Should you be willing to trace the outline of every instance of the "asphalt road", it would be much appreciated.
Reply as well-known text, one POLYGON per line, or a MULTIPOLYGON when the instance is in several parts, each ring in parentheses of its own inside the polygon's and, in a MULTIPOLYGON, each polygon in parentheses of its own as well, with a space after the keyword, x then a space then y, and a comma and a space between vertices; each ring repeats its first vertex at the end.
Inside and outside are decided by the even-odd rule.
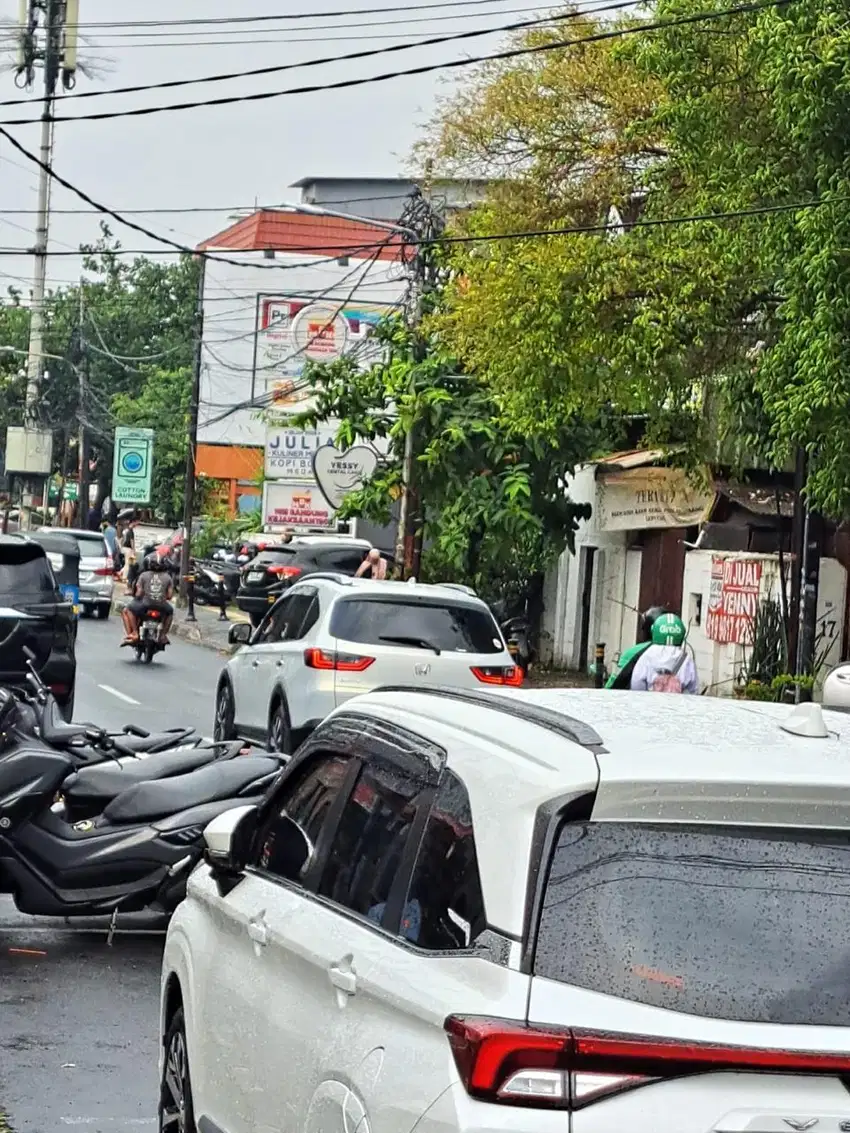
MULTIPOLYGON (((131 930, 117 934, 110 948, 101 922, 73 926, 20 916, 7 898, 0 896, 0 1133, 52 1133, 77 1128, 95 1133, 156 1129, 159 968, 163 935, 136 918, 131 930)), ((190 724, 207 734, 212 728, 214 683, 226 658, 202 648, 177 640, 149 666, 138 665, 130 651, 117 648, 122 637, 118 618, 104 622, 86 620, 79 626, 76 718, 116 728, 130 722, 149 729, 190 724)))

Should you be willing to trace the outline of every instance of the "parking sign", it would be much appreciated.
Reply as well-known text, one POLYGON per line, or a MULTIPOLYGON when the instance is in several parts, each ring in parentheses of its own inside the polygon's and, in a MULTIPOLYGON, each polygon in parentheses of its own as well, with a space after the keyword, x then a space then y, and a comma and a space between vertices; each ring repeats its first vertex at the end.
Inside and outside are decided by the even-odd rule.
POLYGON ((121 427, 115 429, 112 497, 115 502, 126 503, 150 503, 153 456, 154 431, 150 429, 137 429, 121 427))

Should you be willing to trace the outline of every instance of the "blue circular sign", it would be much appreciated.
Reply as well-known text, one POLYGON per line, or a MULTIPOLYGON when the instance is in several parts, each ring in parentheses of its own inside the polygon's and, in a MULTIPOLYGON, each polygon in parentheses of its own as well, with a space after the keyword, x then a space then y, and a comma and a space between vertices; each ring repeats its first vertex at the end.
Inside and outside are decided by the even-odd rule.
POLYGON ((131 452, 125 454, 122 459, 122 466, 125 471, 131 474, 138 474, 142 469, 144 465, 144 461, 141 455, 137 452, 131 452))

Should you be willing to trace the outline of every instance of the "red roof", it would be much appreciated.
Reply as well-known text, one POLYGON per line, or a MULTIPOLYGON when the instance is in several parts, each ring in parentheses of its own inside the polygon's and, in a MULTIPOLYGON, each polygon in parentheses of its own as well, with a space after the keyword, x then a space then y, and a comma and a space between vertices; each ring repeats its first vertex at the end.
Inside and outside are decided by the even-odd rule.
POLYGON ((400 258, 401 238, 384 229, 353 220, 331 217, 317 216, 285 210, 260 210, 242 219, 223 231, 202 242, 196 250, 225 249, 236 251, 256 251, 307 252, 337 258, 360 255, 367 259, 373 255, 382 260, 396 260, 400 258))

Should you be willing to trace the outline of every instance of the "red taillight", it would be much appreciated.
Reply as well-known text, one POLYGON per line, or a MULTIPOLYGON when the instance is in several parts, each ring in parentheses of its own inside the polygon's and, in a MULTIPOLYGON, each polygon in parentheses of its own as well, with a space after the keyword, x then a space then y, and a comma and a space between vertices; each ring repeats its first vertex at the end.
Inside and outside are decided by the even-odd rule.
POLYGON ((709 1072, 821 1074, 850 1074, 850 1055, 722 1046, 706 1043, 607 1034, 549 1027, 527 1026, 517 1022, 485 1018, 450 1016, 444 1024, 461 1080, 470 1096, 501 1104, 579 1109, 608 1096, 658 1080, 709 1072))
POLYGON ((69 687, 67 684, 57 683, 49 684, 50 691, 55 695, 66 695, 69 691, 69 687))
POLYGON ((147 611, 146 616, 147 617, 153 620, 158 620, 160 617, 160 611, 152 609, 147 611))
POLYGON ((93 572, 95 576, 103 577, 114 576, 115 570, 111 559, 108 559, 106 567, 96 568, 93 572))
POLYGON ((304 653, 304 660, 307 667, 320 670, 354 672, 363 672, 373 663, 376 658, 336 652, 327 652, 318 648, 307 648, 304 653))
POLYGON ((490 685, 517 687, 522 685, 524 678, 523 670, 517 666, 502 666, 486 667, 474 666, 470 670, 479 682, 490 685))
POLYGON ((295 578, 299 576, 303 573, 302 568, 286 565, 273 565, 266 568, 268 573, 274 575, 286 578, 295 578))

